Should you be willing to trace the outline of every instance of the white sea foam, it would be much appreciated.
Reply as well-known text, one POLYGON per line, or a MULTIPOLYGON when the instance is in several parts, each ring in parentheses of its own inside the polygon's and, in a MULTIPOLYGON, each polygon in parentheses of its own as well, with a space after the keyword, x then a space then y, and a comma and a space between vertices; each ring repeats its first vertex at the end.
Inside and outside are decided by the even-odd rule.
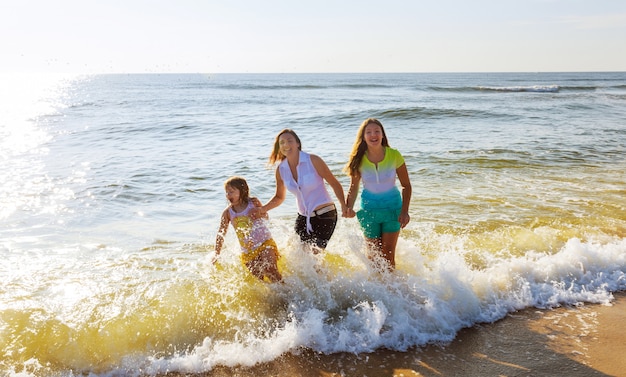
MULTIPOLYGON (((150 359, 146 370, 153 372, 178 371, 186 373, 208 372, 217 365, 234 366, 249 366, 272 360, 286 352, 298 353, 300 349, 307 348, 327 354, 339 352, 367 353, 382 347, 402 351, 414 346, 452 341, 460 329, 480 323, 497 321, 512 312, 529 307, 548 308, 585 303, 610 304, 613 291, 626 289, 626 241, 622 240, 606 244, 600 244, 571 239, 560 251, 552 255, 538 253, 510 259, 493 259, 486 268, 478 270, 470 268, 459 253, 443 251, 416 276, 401 270, 391 275, 380 275, 362 264, 350 264, 351 273, 348 278, 325 271, 330 276, 321 276, 319 271, 300 272, 286 276, 285 285, 275 287, 275 293, 285 301, 286 315, 282 324, 263 336, 242 333, 234 340, 214 340, 207 338, 190 352, 171 357, 150 359)), ((407 265, 422 259, 402 261, 407 265)))

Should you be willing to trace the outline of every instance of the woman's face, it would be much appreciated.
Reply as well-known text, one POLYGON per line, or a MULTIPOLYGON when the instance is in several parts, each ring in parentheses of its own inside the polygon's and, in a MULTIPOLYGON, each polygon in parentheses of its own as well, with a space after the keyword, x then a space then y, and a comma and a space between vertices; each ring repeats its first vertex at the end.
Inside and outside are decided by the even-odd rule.
POLYGON ((291 153, 298 153, 299 149, 298 143, 295 137, 290 133, 283 133, 279 138, 279 149, 281 154, 287 156, 291 153))
POLYGON ((363 138, 366 143, 368 147, 378 147, 382 145, 383 138, 383 134, 382 127, 375 123, 369 123, 364 130, 363 138))

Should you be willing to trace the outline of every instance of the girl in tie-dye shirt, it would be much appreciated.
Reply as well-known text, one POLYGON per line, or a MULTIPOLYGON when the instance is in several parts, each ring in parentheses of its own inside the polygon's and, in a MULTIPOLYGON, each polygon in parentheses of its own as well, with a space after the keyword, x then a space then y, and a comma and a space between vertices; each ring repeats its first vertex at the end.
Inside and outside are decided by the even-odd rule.
POLYGON ((363 181, 363 191, 361 197, 361 208, 356 214, 363 230, 366 239, 377 255, 386 261, 388 269, 395 269, 395 251, 400 229, 405 227, 410 220, 408 212, 412 190, 405 162, 400 152, 390 147, 381 121, 370 117, 361 124, 346 169, 352 179, 347 197, 348 214, 353 217, 356 213, 352 210, 358 194, 360 182, 363 181), (401 184, 402 192, 396 185, 396 176, 401 184))

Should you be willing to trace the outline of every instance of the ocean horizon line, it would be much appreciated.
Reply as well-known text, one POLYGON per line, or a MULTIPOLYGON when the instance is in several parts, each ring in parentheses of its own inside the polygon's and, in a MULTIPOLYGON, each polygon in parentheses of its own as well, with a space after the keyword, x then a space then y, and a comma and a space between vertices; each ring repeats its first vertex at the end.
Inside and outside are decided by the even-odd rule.
POLYGON ((65 71, 52 71, 48 72, 38 71, 22 71, 0 72, 0 75, 10 75, 14 74, 25 75, 108 75, 216 75, 335 75, 366 74, 385 75, 425 74, 429 75, 434 74, 454 75, 459 74, 588 74, 613 74, 626 73, 626 70, 619 71, 609 70, 595 70, 597 71, 575 70, 517 71, 507 71, 504 70, 500 71, 340 71, 318 72, 291 72, 269 71, 265 72, 261 71, 255 72, 221 72, 199 71, 139 71, 117 72, 87 72, 65 71))

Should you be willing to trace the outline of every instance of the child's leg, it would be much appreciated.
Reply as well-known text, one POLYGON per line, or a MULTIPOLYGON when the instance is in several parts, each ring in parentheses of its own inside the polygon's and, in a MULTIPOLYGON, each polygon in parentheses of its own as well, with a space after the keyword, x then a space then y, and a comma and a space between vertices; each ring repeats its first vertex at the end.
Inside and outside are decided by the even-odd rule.
POLYGON ((246 266, 252 274, 256 277, 261 280, 264 280, 264 276, 263 272, 259 267, 257 262, 257 258, 245 264, 247 265, 246 266))
POLYGON ((282 277, 278 269, 278 264, 277 266, 278 259, 278 255, 277 251, 272 247, 267 248, 260 254, 261 262, 264 271, 264 275, 272 282, 277 282, 282 280, 282 277))
POLYGON ((388 268, 391 270, 395 269, 395 252, 399 234, 399 230, 398 232, 383 233, 381 240, 381 253, 382 257, 386 260, 388 264, 388 268))
POLYGON ((276 250, 273 246, 268 245, 251 261, 245 264, 252 274, 263 281, 266 276, 270 282, 276 282, 282 280, 282 277, 277 266, 278 254, 276 250))

